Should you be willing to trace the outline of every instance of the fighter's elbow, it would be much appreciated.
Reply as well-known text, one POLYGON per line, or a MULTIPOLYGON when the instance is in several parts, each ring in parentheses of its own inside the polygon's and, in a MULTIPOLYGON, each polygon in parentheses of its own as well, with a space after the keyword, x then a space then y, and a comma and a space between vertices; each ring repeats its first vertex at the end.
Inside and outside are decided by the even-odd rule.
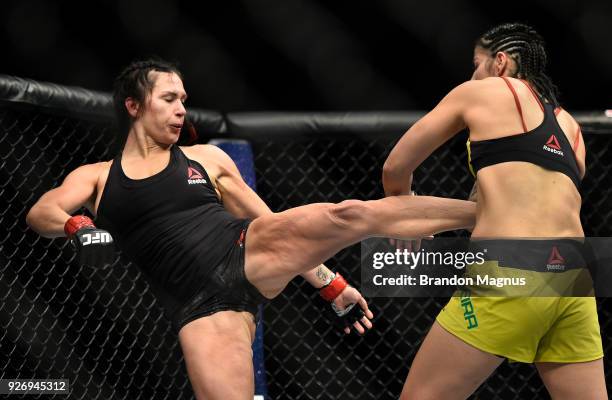
POLYGON ((411 183, 411 175, 412 171, 410 171, 405 167, 389 159, 383 164, 382 176, 383 186, 387 195, 395 195, 402 194, 407 191, 409 192, 411 183))
POLYGON ((388 157, 384 162, 382 170, 383 176, 385 176, 392 172, 393 170, 393 166, 392 161, 391 163, 388 157))
POLYGON ((51 238, 55 236, 46 233, 44 226, 44 206, 37 202, 28 212, 25 219, 26 223, 29 227, 31 229, 38 234, 44 237, 51 238))
POLYGON ((32 229, 36 231, 37 231, 36 227, 39 213, 39 206, 37 202, 30 210, 29 210, 26 216, 25 221, 26 219, 26 224, 32 229))
POLYGON ((383 181, 391 182, 392 181, 396 180, 400 174, 399 172, 400 170, 397 164, 397 163, 390 159, 387 159, 384 164, 383 166, 382 173, 383 181))

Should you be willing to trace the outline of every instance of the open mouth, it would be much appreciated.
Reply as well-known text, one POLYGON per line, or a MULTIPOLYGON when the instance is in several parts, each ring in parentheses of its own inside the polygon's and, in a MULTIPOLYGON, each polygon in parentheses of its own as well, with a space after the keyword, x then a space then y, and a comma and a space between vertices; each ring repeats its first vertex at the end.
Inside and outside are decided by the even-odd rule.
POLYGON ((170 124, 170 127, 176 130, 179 130, 179 132, 182 128, 182 124, 170 124))

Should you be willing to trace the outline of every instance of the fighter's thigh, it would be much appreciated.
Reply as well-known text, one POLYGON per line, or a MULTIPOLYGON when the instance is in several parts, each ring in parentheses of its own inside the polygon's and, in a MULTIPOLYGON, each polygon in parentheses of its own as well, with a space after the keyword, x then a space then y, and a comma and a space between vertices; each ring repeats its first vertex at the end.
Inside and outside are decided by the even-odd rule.
POLYGON ((362 235, 358 221, 357 213, 366 202, 354 201, 346 201, 339 204, 323 203, 312 204, 257 218, 250 224, 246 237, 245 272, 247 279, 267 297, 273 297, 285 287, 289 281, 299 274, 317 266, 343 248, 361 239, 362 235))
POLYGON ((187 370, 196 398, 209 400, 224 399, 249 400, 253 398, 254 388, 254 380, 252 360, 252 339, 254 335, 255 327, 252 314, 245 312, 223 311, 193 321, 184 326, 179 333, 179 338, 186 364, 187 370))
POLYGON ((555 363, 545 362, 535 363, 541 377, 551 396, 555 400, 575 399, 592 400, 604 400, 608 399, 606 387, 603 363, 603 358, 589 362, 575 363, 555 363))
POLYGON ((465 399, 477 389, 484 381, 501 363, 503 359, 470 346, 445 330, 440 324, 435 321, 416 355, 411 367, 401 395, 401 400, 430 400, 465 399))

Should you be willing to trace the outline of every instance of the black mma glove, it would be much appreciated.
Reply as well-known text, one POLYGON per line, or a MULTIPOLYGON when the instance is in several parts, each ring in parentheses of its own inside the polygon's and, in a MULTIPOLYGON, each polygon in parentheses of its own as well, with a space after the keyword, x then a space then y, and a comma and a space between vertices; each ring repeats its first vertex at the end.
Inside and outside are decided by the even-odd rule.
POLYGON ((339 309, 333 301, 349 286, 345 279, 338 273, 336 273, 331 281, 327 285, 320 289, 320 294, 323 299, 330 302, 332 310, 334 311, 337 317, 337 323, 342 328, 350 327, 356 322, 361 320, 364 315, 365 315, 361 307, 355 307, 356 304, 347 304, 343 310, 339 309))
POLYGON ((103 267, 113 263, 116 256, 114 246, 113 238, 107 231, 96 228, 93 222, 88 216, 78 215, 68 219, 63 230, 75 247, 77 252, 77 259, 80 264, 97 267, 103 267))
POLYGON ((335 303, 331 302, 331 307, 335 313, 338 318, 337 321, 337 325, 342 328, 350 327, 356 322, 360 321, 365 315, 362 309, 354 304, 349 304, 343 311, 336 307, 335 303))

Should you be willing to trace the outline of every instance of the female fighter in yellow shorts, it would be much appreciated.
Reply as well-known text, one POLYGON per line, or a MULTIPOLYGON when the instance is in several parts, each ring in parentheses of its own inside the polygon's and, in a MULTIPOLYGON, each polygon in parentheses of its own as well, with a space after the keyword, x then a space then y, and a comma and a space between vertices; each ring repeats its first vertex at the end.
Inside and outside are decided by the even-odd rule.
MULTIPOLYGON (((556 88, 545 74, 546 54, 541 36, 532 27, 517 23, 497 26, 484 34, 476 43, 474 55, 475 69, 471 80, 456 87, 430 112, 410 128, 392 151, 384 165, 383 180, 386 196, 408 194, 411 188, 412 172, 438 147, 461 130, 469 128, 470 167, 477 176, 477 219, 472 238, 575 238, 584 236, 580 218, 581 197, 578 189, 585 172, 585 149, 578 124, 569 113, 559 107, 556 88)), ((454 297, 440 313, 415 358, 400 399, 465 399, 506 359, 534 364, 553 399, 607 399, 602 358, 603 354, 595 300, 591 297, 454 297)), ((561 257, 557 252, 551 255, 556 263, 561 257)))

